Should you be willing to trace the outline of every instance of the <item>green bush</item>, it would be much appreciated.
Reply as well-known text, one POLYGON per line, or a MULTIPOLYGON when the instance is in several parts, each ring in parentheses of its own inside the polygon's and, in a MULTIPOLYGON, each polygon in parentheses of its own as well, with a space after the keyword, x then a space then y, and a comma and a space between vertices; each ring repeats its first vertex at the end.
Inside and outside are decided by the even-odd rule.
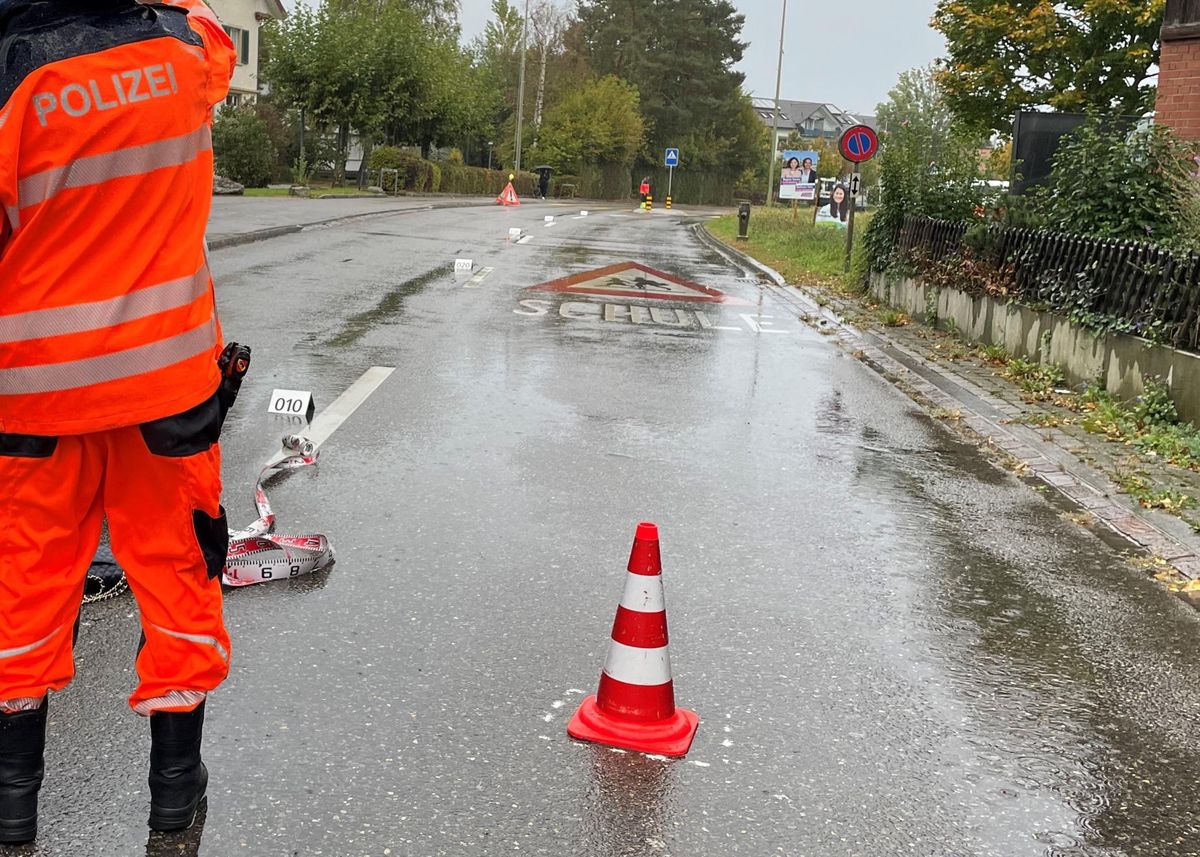
MULTIPOLYGON (((463 195, 485 195, 498 196, 508 182, 508 172, 464 165, 452 157, 440 163, 436 163, 422 159, 413 151, 391 146, 374 148, 368 160, 368 169, 374 181, 380 170, 399 170, 400 191, 415 193, 443 193, 463 195)), ((538 178, 536 174, 522 172, 512 183, 520 197, 535 195, 538 178)), ((394 175, 383 177, 383 189, 391 194, 397 192, 394 175)))
POLYGON ((880 205, 863 238, 870 270, 882 271, 901 261, 895 258, 895 248, 905 216, 911 215, 961 221, 973 219, 985 203, 977 141, 969 131, 955 127, 947 133, 939 133, 929 127, 904 123, 884 136, 880 164, 882 195, 880 205))
POLYGON ((1055 157, 1050 183, 1035 192, 1032 208, 1042 217, 1043 225, 1055 230, 1118 239, 1148 240, 1178 248, 1200 249, 1200 197, 1194 177, 1196 145, 1182 142, 1165 126, 1157 125, 1130 132, 1124 125, 1093 117, 1061 145, 1055 157))
POLYGON ((215 118, 213 126, 213 149, 217 173, 249 187, 265 187, 275 173, 276 152, 267 124, 250 105, 242 108, 221 110, 215 118))

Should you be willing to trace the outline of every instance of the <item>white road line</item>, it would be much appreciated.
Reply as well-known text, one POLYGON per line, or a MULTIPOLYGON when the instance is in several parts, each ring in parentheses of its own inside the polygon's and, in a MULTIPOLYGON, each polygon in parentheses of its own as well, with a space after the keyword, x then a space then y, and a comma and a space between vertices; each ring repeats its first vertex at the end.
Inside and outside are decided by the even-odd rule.
MULTIPOLYGON (((315 418, 307 429, 297 433, 312 441, 317 448, 327 441, 333 434, 396 369, 389 367, 371 367, 315 418)), ((270 458, 265 466, 272 466, 293 453, 291 451, 279 450, 270 458)))
POLYGON ((529 235, 526 235, 515 243, 523 245, 530 242, 533 237, 529 235))
POLYGON ((484 267, 464 285, 464 288, 478 288, 483 281, 494 271, 494 267, 484 267))

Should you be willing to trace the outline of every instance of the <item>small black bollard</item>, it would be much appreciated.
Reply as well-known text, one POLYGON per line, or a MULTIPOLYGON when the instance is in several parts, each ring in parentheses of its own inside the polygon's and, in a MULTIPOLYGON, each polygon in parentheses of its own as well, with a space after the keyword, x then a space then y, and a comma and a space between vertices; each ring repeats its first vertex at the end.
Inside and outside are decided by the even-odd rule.
POLYGON ((748 231, 751 209, 751 202, 742 200, 739 204, 738 216, 739 228, 738 240, 748 240, 748 231))

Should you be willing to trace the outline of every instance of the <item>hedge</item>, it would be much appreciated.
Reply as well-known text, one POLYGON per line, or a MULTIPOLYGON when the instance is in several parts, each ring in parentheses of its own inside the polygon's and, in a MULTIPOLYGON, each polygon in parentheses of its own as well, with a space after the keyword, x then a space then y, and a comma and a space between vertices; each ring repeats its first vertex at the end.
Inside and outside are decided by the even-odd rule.
MULTIPOLYGON (((398 170, 398 174, 390 174, 383 177, 383 188, 386 192, 437 193, 498 196, 508 182, 508 172, 468 166, 452 161, 436 163, 423 159, 414 152, 396 147, 379 147, 372 152, 368 161, 368 171, 376 175, 380 169, 398 170), (398 176, 400 184, 399 190, 395 185, 398 176)), ((519 197, 536 195, 538 180, 537 174, 522 172, 513 182, 519 197)))

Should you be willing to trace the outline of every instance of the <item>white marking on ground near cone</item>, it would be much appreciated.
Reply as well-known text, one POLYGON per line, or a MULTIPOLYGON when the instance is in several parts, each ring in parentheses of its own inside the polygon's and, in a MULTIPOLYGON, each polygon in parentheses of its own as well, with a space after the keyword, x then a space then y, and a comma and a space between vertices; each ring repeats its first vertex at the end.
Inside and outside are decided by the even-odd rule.
POLYGON ((667 762, 672 760, 669 757, 657 754, 641 754, 646 758, 651 760, 667 762))
POLYGON ((523 245, 528 243, 532 240, 532 236, 526 235, 517 241, 517 244, 523 245))
POLYGON ((552 708, 557 709, 562 708, 565 704, 565 702, 561 700, 556 701, 552 703, 552 708))
POLYGON ((542 719, 548 723, 554 721, 554 715, 549 713, 544 715, 543 715, 542 719))
POLYGON ((734 742, 729 739, 723 739, 721 746, 728 748, 734 746, 734 742))
POLYGON ((566 695, 582 695, 586 692, 584 690, 571 688, 566 691, 566 695))
POLYGON ((698 767, 702 767, 704 768, 711 767, 711 764, 706 762, 696 761, 695 760, 687 762, 698 767))

